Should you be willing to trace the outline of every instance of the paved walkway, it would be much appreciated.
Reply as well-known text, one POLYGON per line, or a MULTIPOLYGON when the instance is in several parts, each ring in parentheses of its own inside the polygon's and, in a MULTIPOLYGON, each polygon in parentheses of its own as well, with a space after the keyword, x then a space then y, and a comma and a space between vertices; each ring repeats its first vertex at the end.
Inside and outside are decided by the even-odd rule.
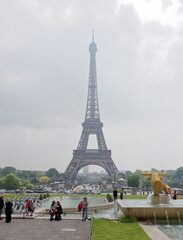
POLYGON ((5 223, 5 221, 4 220, 0 221, 0 240, 48 240, 46 239, 53 240, 72 240, 76 239, 83 240, 88 240, 89 238, 90 221, 84 222, 86 221, 76 220, 70 220, 54 221, 50 222, 49 220, 34 219, 13 219, 11 223, 5 223))
POLYGON ((169 240, 169 237, 166 235, 154 225, 152 224, 150 224, 146 222, 139 222, 137 223, 141 226, 151 239, 152 240, 169 240))

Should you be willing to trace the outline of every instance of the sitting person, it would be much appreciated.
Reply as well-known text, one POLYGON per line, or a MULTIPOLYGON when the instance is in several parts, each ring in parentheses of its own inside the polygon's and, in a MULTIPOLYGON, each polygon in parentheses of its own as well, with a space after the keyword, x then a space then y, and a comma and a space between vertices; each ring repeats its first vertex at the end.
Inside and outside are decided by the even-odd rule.
POLYGON ((34 211, 34 208, 32 200, 30 200, 28 206, 28 210, 31 214, 29 215, 32 216, 34 211))
POLYGON ((63 212, 62 207, 59 201, 57 201, 57 210, 55 214, 55 220, 57 220, 57 221, 62 219, 61 216, 61 215, 63 212))
POLYGON ((56 214, 57 210, 57 206, 55 201, 53 201, 50 207, 50 213, 49 211, 50 217, 50 221, 52 221, 55 214, 56 214))

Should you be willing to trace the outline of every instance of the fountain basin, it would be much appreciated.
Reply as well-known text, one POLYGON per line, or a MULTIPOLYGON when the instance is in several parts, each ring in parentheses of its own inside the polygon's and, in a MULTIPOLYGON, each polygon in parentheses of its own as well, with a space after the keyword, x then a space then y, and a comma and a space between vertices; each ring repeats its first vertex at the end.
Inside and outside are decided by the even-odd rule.
POLYGON ((178 216, 177 211, 179 214, 181 219, 183 219, 183 200, 176 200, 172 201, 171 200, 169 204, 152 204, 150 203, 146 200, 118 200, 117 203, 118 207, 122 210, 123 214, 127 217, 133 216, 139 219, 145 220, 150 219, 154 219, 154 216, 156 216, 156 219, 166 219, 168 214, 168 219, 178 219, 178 216))

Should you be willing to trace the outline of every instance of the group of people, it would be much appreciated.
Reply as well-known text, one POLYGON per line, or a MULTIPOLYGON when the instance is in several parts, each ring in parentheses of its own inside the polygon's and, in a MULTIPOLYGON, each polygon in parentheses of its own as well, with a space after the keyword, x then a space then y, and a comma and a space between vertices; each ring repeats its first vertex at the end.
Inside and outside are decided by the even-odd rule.
MULTIPOLYGON (((113 193, 114 201, 116 201, 117 200, 118 192, 116 188, 114 188, 113 193)), ((121 188, 120 193, 120 199, 123 199, 124 189, 125 188, 121 188)))
MULTIPOLYGON (((56 220, 57 221, 61 220, 62 218, 61 219, 61 214, 63 214, 62 206, 61 205, 59 201, 55 202, 57 201, 52 201, 52 205, 51 203, 49 214, 50 214, 50 221, 56 220)), ((80 212, 82 209, 82 221, 88 221, 88 202, 86 196, 85 198, 84 196, 83 201, 80 202, 78 206, 78 211, 80 212)))
POLYGON ((59 221, 62 219, 61 216, 61 215, 63 212, 62 207, 59 201, 55 202, 57 201, 52 201, 52 203, 50 207, 50 213, 49 211, 50 217, 50 221, 54 220, 59 221), (55 215, 55 220, 54 218, 55 215))
MULTIPOLYGON (((6 219, 6 223, 10 223, 11 221, 12 206, 13 206, 11 199, 7 199, 6 201, 5 210, 6 219)), ((4 203, 3 196, 0 196, 0 220, 2 220, 1 216, 3 208, 4 208, 4 203)))
POLYGON ((29 200, 27 199, 24 206, 25 210, 26 216, 28 216, 30 212, 30 216, 33 216, 34 210, 35 209, 32 201, 33 200, 29 200))

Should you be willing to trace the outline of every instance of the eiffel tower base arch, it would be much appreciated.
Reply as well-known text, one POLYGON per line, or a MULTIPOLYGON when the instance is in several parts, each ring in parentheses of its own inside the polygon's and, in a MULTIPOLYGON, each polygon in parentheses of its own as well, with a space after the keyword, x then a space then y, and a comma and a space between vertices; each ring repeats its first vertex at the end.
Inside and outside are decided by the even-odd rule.
POLYGON ((74 150, 73 153, 73 157, 70 163, 65 172, 66 175, 69 180, 74 180, 79 170, 88 165, 97 165, 105 169, 106 171, 109 175, 110 176, 114 174, 118 174, 118 170, 115 165, 111 157, 111 151, 109 150, 89 150, 85 151, 79 150, 74 150))

